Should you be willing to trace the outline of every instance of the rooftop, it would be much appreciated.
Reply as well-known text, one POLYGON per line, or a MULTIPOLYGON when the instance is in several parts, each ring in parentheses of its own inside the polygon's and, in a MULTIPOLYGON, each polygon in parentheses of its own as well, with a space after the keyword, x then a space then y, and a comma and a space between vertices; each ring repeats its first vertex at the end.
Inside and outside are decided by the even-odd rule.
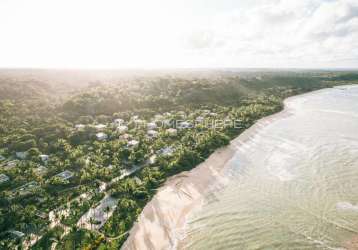
POLYGON ((4 183, 5 182, 9 181, 10 178, 6 175, 4 174, 0 174, 0 184, 4 183))
POLYGON ((56 175, 54 175, 64 180, 66 180, 72 177, 73 177, 74 173, 73 175, 73 172, 66 170, 62 172, 56 175))

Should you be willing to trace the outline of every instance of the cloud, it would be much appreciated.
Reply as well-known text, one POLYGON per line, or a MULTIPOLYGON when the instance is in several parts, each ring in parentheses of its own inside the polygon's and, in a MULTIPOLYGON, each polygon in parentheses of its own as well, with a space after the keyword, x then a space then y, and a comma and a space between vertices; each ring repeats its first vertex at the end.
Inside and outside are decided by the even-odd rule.
POLYGON ((358 44, 358 2, 351 0, 333 0, 329 1, 307 0, 295 0, 285 1, 266 1, 259 5, 252 5, 250 8, 230 11, 217 15, 212 23, 201 29, 211 29, 211 34, 198 32, 191 36, 196 39, 189 38, 192 50, 200 50, 204 48, 212 48, 212 51, 208 50, 203 51, 207 57, 211 52, 216 55, 221 54, 222 59, 233 62, 242 67, 246 65, 262 67, 268 66, 287 67, 358 67, 358 61, 356 44, 358 44), (213 47, 214 41, 224 41, 221 47, 213 47))
POLYGON ((173 0, 158 0, 146 1, 142 0, 124 1, 110 0, 106 1, 94 0, 54 0, 50 2, 45 0, 28 1, 24 0, 0 0, 0 27, 2 38, 0 42, 0 66, 5 67, 126 67, 358 67, 358 0, 173 0))

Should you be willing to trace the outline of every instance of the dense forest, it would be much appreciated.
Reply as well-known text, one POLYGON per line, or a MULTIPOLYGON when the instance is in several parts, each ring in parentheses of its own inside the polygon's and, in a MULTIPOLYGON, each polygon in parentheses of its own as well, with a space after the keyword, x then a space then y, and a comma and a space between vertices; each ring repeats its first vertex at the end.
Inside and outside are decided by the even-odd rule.
POLYGON ((126 239, 128 232, 146 204, 168 177, 191 169, 203 161, 215 150, 228 144, 234 138, 261 118, 279 111, 283 108, 283 101, 286 97, 314 90, 338 85, 358 83, 358 72, 304 71, 286 71, 244 72, 231 70, 152 72, 17 70, 1 70, 0 75, 0 249, 118 249, 126 239))

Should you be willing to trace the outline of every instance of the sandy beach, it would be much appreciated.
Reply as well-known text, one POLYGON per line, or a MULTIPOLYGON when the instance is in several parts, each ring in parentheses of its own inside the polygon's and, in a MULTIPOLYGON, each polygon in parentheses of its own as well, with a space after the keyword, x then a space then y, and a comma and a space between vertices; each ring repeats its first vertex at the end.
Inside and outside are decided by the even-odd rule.
POLYGON ((168 179, 151 201, 147 204, 138 219, 129 233, 129 237, 122 247, 122 249, 131 250, 156 249, 182 249, 181 241, 185 236, 185 229, 188 216, 194 212, 199 210, 206 194, 213 190, 225 185, 227 179, 224 174, 225 170, 230 166, 228 163, 235 153, 237 148, 244 142, 255 136, 257 131, 279 119, 283 119, 291 114, 290 113, 288 102, 298 96, 294 96, 284 100, 285 107, 281 112, 262 118, 232 141, 227 147, 219 149, 212 154, 207 160, 190 171, 181 173, 168 179))

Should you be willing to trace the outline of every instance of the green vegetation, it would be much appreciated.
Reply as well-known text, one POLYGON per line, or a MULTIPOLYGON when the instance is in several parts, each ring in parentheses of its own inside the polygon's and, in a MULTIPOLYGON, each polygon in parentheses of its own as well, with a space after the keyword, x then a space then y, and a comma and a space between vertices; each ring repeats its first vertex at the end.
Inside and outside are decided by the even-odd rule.
POLYGON ((73 73, 40 71, 27 75, 20 72, 5 71, 0 73, 0 173, 4 181, 0 183, 0 249, 13 249, 17 245, 30 246, 34 249, 50 249, 52 245, 59 249, 118 249, 126 238, 130 229, 144 207, 168 177, 191 169, 203 161, 218 148, 225 146, 235 137, 259 119, 282 109, 283 98, 317 89, 358 81, 358 75, 351 72, 229 72, 222 71, 196 74, 192 72, 146 74, 142 73, 130 77, 126 74, 106 72, 96 78, 94 72, 80 72, 72 83, 73 73), (116 201, 115 206, 100 206, 107 195, 116 201), (91 209, 98 209, 96 217, 90 217, 88 222, 84 216, 91 209), (24 234, 13 234, 14 229, 24 234))

